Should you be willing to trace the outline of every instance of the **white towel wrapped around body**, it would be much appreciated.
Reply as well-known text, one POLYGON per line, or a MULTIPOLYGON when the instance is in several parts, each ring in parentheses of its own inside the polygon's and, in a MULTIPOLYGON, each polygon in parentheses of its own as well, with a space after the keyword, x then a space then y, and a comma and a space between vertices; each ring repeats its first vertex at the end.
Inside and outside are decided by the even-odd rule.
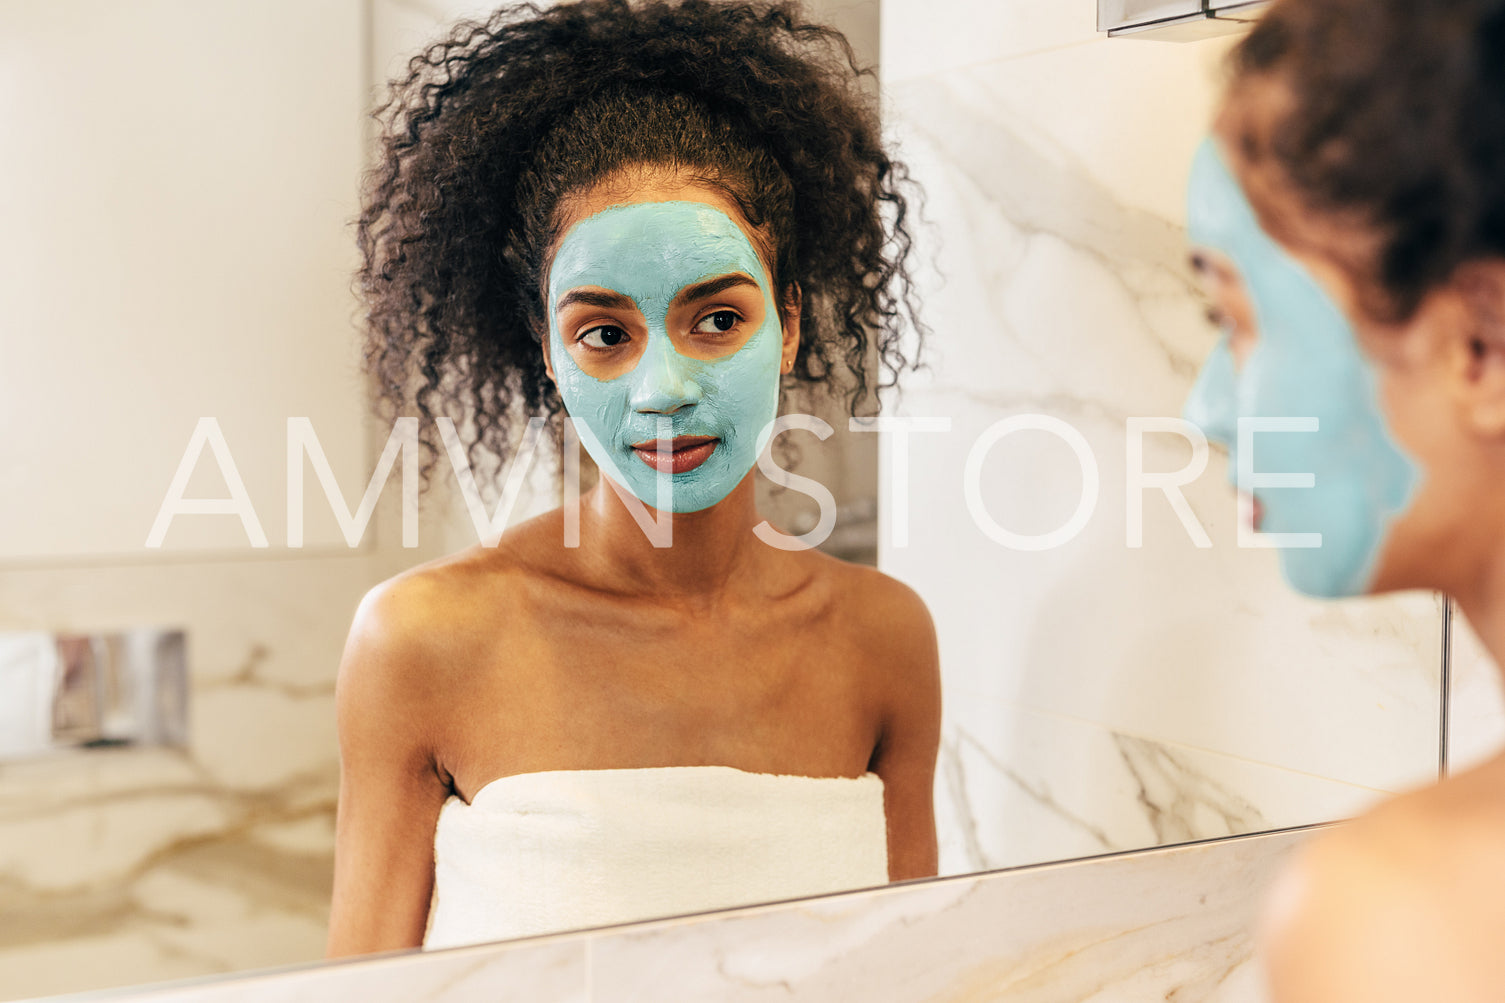
POLYGON ((874 773, 855 778, 819 778, 752 773, 729 767, 696 766, 525 773, 496 780, 479 789, 469 804, 454 796, 442 808, 435 835, 435 897, 424 947, 438 948, 689 913, 885 884, 887 880, 887 852, 882 780, 874 773))

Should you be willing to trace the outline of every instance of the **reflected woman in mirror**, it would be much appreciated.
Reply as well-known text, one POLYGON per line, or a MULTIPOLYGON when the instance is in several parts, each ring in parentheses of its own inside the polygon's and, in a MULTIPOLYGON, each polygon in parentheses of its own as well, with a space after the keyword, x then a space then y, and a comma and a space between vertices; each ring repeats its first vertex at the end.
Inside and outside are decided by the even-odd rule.
MULTIPOLYGON (((1212 138, 1199 153, 1190 186, 1189 219, 1195 259, 1225 330, 1188 403, 1188 417, 1229 447, 1231 472, 1249 446, 1238 434, 1241 418, 1295 419, 1284 431, 1258 435, 1258 471, 1311 472, 1316 484, 1246 496, 1244 510, 1261 533, 1322 534, 1279 552, 1287 580, 1309 595, 1336 597, 1411 589, 1438 589, 1454 597, 1498 663, 1505 654, 1505 0, 1280 0, 1237 49, 1232 80, 1212 138)), ((1401 797, 1310 841, 1271 897, 1264 937, 1271 984, 1277 1001, 1498 1001, 1505 994, 1505 764, 1505 754, 1434 786, 1401 797)))
POLYGON ((935 874, 937 854, 931 795, 941 713, 936 644, 929 613, 912 590, 881 574, 759 532, 752 469, 784 392, 810 386, 867 400, 875 361, 893 377, 910 364, 899 346, 900 319, 911 319, 901 166, 888 157, 845 39, 787 4, 590 0, 548 8, 505 7, 484 23, 463 24, 413 63, 387 111, 381 161, 368 180, 359 230, 368 318, 367 361, 391 413, 419 414, 429 457, 438 453, 436 418, 456 417, 470 458, 512 459, 530 416, 545 416, 557 439, 567 417, 602 474, 572 515, 566 506, 507 529, 499 541, 412 569, 372 589, 357 611, 340 669, 337 695, 342 764, 330 954, 467 943, 827 892, 935 874))

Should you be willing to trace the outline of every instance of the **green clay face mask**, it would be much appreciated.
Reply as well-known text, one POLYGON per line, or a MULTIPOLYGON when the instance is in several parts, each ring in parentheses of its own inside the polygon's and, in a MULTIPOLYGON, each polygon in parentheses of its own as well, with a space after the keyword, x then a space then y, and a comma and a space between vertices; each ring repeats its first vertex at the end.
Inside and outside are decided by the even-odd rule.
POLYGON ((1185 416, 1212 440, 1228 446, 1230 477, 1241 490, 1253 492, 1263 512, 1262 534, 1289 534, 1303 542, 1279 550, 1283 573, 1296 590, 1318 597, 1352 596, 1369 592, 1388 527, 1409 505, 1421 473, 1391 434, 1380 406, 1376 368, 1361 350, 1354 327, 1313 276, 1261 229, 1254 211, 1212 140, 1207 140, 1197 154, 1189 190, 1189 233, 1192 244, 1225 254, 1238 271, 1253 306, 1258 340, 1241 369, 1235 367, 1225 336, 1204 365, 1185 408, 1185 416))
MULTIPOLYGON (((783 331, 767 271, 744 231, 730 217, 704 202, 670 201, 636 203, 611 207, 574 225, 563 238, 550 268, 548 290, 550 360, 566 410, 576 421, 588 453, 605 473, 647 505, 680 513, 699 511, 721 502, 752 469, 777 412, 783 331), (690 286, 726 276, 742 276, 755 283, 763 299, 762 321, 742 345, 729 354, 703 359, 682 353, 669 326, 677 301, 690 286), (598 380, 579 366, 570 350, 570 341, 602 342, 601 327, 561 331, 560 301, 581 288, 626 297, 644 321, 647 331, 610 333, 609 338, 647 338, 631 370, 598 380)), ((699 320, 695 328, 714 334, 726 310, 699 320)))

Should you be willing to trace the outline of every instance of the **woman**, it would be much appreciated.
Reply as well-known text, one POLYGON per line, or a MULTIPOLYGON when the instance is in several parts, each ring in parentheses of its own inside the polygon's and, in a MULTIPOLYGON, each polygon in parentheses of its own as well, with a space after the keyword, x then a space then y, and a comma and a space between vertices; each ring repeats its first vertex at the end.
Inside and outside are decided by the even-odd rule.
MULTIPOLYGON (((1230 447, 1230 470, 1314 474, 1314 484, 1259 492, 1247 506, 1262 533, 1321 533, 1280 552, 1291 584, 1313 596, 1343 596, 1415 588, 1445 590, 1469 617, 1497 662, 1505 652, 1505 247, 1505 0, 1281 0, 1240 46, 1214 138, 1199 155, 1191 183, 1190 222, 1195 255, 1225 331, 1188 404, 1188 416, 1230 447), (1282 429, 1239 436, 1239 422, 1251 418, 1294 419, 1282 429)), ((1310 842, 1276 891, 1268 912, 1266 953, 1274 996, 1278 1001, 1500 1000, 1505 991, 1505 755, 1433 787, 1404 796, 1310 842)))
POLYGON ((369 324, 368 362, 391 409, 468 417, 470 454, 503 459, 527 416, 569 417, 603 476, 578 507, 578 526, 559 509, 509 529, 498 542, 413 569, 371 590, 356 615, 337 683, 342 765, 330 953, 455 944, 794 896, 934 874, 936 851, 931 792, 939 729, 939 682, 933 625, 918 597, 884 575, 804 549, 782 550, 758 537, 751 470, 783 387, 830 385, 847 369, 853 403, 866 395, 869 352, 896 371, 907 363, 897 347, 907 248, 898 166, 886 157, 841 35, 802 21, 791 4, 591 0, 547 9, 505 8, 430 49, 400 86, 360 223, 369 324), (646 505, 671 521, 671 546, 657 546, 636 519, 646 505))

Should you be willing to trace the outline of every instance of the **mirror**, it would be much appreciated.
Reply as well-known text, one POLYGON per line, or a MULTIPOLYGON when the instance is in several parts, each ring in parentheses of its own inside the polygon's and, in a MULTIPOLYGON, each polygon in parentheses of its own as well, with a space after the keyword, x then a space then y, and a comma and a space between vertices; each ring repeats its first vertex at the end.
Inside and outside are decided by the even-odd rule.
MULTIPOLYGON (((373 85, 468 5, 429 0, 213 5, 0 0, 0 129, 8 137, 0 209, 10 238, 0 250, 0 407, 6 431, 0 452, 0 631, 85 635, 182 629, 188 675, 188 746, 90 749, 0 764, 0 999, 315 960, 323 954, 337 787, 332 678, 356 602, 377 581, 478 538, 462 502, 441 492, 424 497, 418 547, 406 548, 394 482, 363 533, 326 503, 320 462, 353 510, 389 431, 369 417, 357 368, 350 231, 373 85), (240 496, 255 517, 180 515, 147 547, 171 488, 186 499, 240 496), (305 456, 301 547, 288 547, 288 439, 305 456)), ((802 449, 800 472, 824 481, 844 507, 831 550, 876 563, 925 597, 940 633, 946 715, 935 789, 943 875, 1341 818, 1438 770, 1443 613, 1430 596, 1320 606, 1296 598, 1281 583, 1271 554, 1239 547, 1220 456, 1182 489, 1207 548, 1148 475, 1179 472, 1195 459, 1185 439, 1131 419, 1177 416, 1196 365, 1212 343, 1185 261, 1180 190, 1214 98, 1222 39, 1180 45, 1099 38, 1091 1, 1012 0, 938 6, 926 0, 813 3, 883 69, 886 121, 927 198, 918 240, 931 369, 909 382, 893 413, 950 420, 949 432, 914 432, 902 460, 896 439, 855 435, 802 449), (1044 550, 1017 545, 1062 529, 1081 527, 1044 550), (1143 545, 1128 537, 1139 505, 1143 545)), ((524 493, 518 516, 552 506, 558 488, 541 476, 524 493)), ((797 522, 801 498, 767 497, 797 522)))

